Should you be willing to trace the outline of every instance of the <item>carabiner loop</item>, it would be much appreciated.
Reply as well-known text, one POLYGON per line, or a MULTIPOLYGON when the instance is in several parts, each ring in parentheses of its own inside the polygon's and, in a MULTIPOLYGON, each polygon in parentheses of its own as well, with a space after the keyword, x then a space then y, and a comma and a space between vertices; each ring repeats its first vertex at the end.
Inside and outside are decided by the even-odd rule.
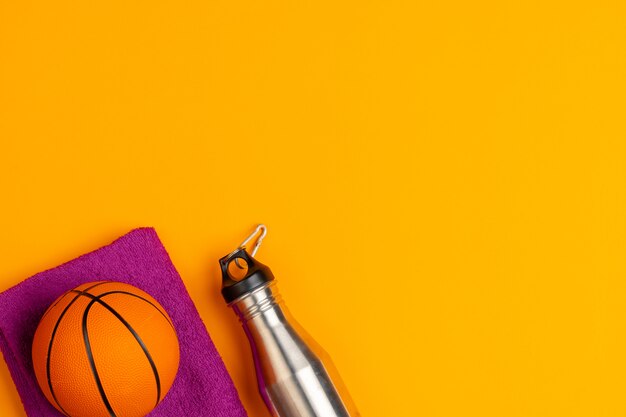
MULTIPOLYGON (((239 246, 237 250, 245 249, 247 244, 256 236, 259 235, 250 253, 253 258, 256 254, 261 244, 267 233, 267 227, 263 224, 259 224, 255 229, 239 246)), ((239 258, 235 258, 235 264, 241 269, 246 269, 239 264, 239 258)))

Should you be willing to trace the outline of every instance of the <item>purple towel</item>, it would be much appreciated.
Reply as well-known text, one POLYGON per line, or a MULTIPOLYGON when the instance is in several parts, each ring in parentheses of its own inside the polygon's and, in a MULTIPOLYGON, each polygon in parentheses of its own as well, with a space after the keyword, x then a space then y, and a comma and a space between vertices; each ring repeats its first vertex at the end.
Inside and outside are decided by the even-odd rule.
POLYGON ((121 281, 136 286, 150 294, 166 309, 174 324, 180 341, 180 367, 174 384, 164 399, 149 416, 154 417, 242 417, 246 415, 235 388, 215 347, 212 342, 184 285, 153 228, 140 228, 132 231, 109 245, 50 270, 38 274, 9 289, 0 295, 0 347, 29 417, 56 417, 63 416, 46 400, 37 383, 32 366, 31 348, 34 332, 42 315, 48 306, 65 291, 87 282, 105 280, 121 281))

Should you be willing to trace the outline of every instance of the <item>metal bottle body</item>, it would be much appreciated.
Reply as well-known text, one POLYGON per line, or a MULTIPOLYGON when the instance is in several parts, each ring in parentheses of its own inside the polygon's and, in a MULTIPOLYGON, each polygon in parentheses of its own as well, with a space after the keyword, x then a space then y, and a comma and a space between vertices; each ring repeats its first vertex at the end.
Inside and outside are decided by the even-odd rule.
POLYGON ((279 417, 353 417, 360 416, 329 357, 292 317, 282 302, 274 280, 234 300, 230 305, 239 317, 250 342, 254 360, 260 393, 273 415, 279 417))

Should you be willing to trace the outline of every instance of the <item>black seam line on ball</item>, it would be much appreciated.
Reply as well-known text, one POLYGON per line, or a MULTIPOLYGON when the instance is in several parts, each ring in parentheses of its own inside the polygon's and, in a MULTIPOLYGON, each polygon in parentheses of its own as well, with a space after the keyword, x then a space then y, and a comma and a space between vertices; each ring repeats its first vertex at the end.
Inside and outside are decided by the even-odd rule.
MULTIPOLYGON (((90 366, 93 375, 102 400, 110 416, 111 417, 116 417, 116 416, 108 399, 105 392, 98 373, 93 356, 89 338, 87 324, 88 314, 96 300, 92 299, 87 306, 82 317, 82 330, 87 356, 90 366)), ((78 292, 78 296, 85 294, 86 293, 78 292)))
POLYGON ((124 294, 132 296, 142 300, 149 304, 157 310, 166 320, 170 326, 174 329, 174 327, 172 323, 165 313, 159 309, 156 305, 147 299, 136 294, 130 292, 124 291, 118 290, 120 291, 111 291, 101 295, 102 298, 104 295, 115 294, 119 293, 120 294, 124 294))
POLYGON ((41 322, 46 315, 64 299, 67 295, 71 293, 71 290, 68 290, 60 296, 58 300, 45 311, 40 320, 41 322))
POLYGON ((98 375, 88 338, 87 325, 87 315, 94 303, 98 303, 111 312, 131 333, 142 349, 149 362, 155 377, 157 389, 157 397, 155 407, 159 402, 161 398, 161 390, 160 377, 155 363, 146 346, 140 336, 128 322, 112 307, 100 298, 110 294, 115 293, 115 291, 108 292, 95 296, 89 293, 73 290, 76 292, 92 299, 89 303, 83 316, 83 332, 89 361, 95 378, 103 400, 107 406, 112 417, 116 417, 111 408, 98 375))
MULTIPOLYGON (((56 404, 61 410, 65 415, 69 417, 69 413, 61 406, 57 398, 52 385, 51 376, 51 354, 54 340, 58 329, 60 325, 61 321, 69 309, 80 296, 80 295, 76 295, 64 309, 57 320, 53 329, 49 343, 46 360, 46 375, 49 389, 54 400, 56 404)), ((100 282, 92 286, 91 286, 84 290, 87 291, 100 285, 106 284, 111 281, 106 281, 104 282, 100 282)), ((66 294, 71 292, 69 290, 66 294)))

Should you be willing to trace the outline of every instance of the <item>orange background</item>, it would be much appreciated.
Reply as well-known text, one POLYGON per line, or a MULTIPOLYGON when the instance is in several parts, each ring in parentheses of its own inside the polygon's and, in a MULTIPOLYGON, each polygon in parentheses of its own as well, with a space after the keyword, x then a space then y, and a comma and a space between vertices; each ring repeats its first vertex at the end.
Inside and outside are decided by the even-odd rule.
MULTIPOLYGON (((220 297, 217 259, 232 250, 257 222, 267 223, 270 232, 257 257, 273 268, 285 298, 295 316, 330 353, 364 416, 626 416, 625 260, 626 244, 626 11, 623 1, 443 1, 245 2, 221 1, 0 1, 0 283, 3 290, 32 274, 102 245, 136 226, 155 226, 187 286, 251 416, 267 416, 256 390, 248 345, 239 325, 220 297)), ((3 361, 0 367, 0 404, 3 417, 25 415, 3 361)))

